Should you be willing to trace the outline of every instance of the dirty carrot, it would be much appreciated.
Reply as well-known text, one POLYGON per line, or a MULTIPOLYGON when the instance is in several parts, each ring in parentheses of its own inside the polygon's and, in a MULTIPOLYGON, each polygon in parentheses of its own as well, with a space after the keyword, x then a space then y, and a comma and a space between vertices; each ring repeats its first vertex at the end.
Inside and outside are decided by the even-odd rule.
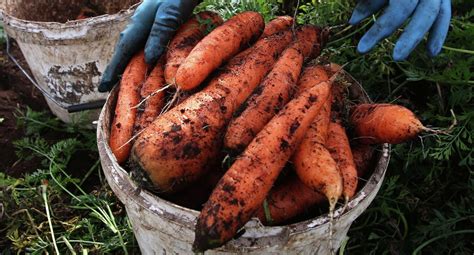
POLYGON ((316 57, 320 54, 322 47, 325 43, 327 39, 324 35, 324 31, 319 27, 312 25, 305 25, 297 27, 297 28, 295 33, 298 41, 307 41, 314 42, 311 44, 301 44, 302 48, 300 49, 305 57, 305 62, 316 57))
POLYGON ((216 75, 203 90, 195 93, 183 102, 157 118, 138 136, 132 149, 132 159, 140 170, 144 171, 155 186, 163 192, 172 192, 184 187, 206 173, 208 164, 217 160, 217 156, 222 147, 222 139, 218 139, 225 130, 225 126, 230 120, 237 108, 241 105, 270 70, 279 55, 288 45, 292 39, 291 31, 287 31, 258 41, 255 45, 236 56, 221 70, 216 75))
POLYGON ((295 93, 299 94, 310 88, 316 84, 326 81, 329 79, 328 73, 324 67, 319 65, 311 65, 306 67, 305 67, 300 77, 299 78, 297 86, 297 92, 295 93))
POLYGON ((277 17, 266 24, 262 34, 260 38, 262 38, 270 36, 286 29, 287 29, 291 26, 292 26, 294 21, 292 17, 288 16, 279 16, 277 17))
POLYGON ((345 130, 340 123, 336 122, 330 122, 328 132, 328 136, 326 146, 331 155, 337 164, 338 168, 341 173, 342 178, 343 182, 343 195, 346 202, 354 196, 357 188, 358 180, 357 172, 350 147, 349 141, 345 130))
POLYGON ((335 161, 325 146, 328 135, 328 130, 330 119, 330 110, 331 100, 327 99, 321 110, 313 121, 305 136, 294 154, 293 159, 295 170, 299 177, 304 184, 315 191, 319 192, 327 197, 331 211, 335 208, 337 202, 342 195, 343 187, 342 177, 335 161))
POLYGON ((264 27, 264 21, 262 15, 256 12, 246 11, 232 17, 223 24, 215 29, 201 40, 193 49, 178 69, 176 73, 175 80, 176 86, 181 90, 190 90, 195 88, 205 80, 211 72, 217 68, 223 63, 239 52, 243 47, 247 47, 255 39, 259 37, 264 27))
POLYGON ((163 58, 161 58, 151 72, 141 87, 140 92, 141 100, 145 100, 143 104, 138 107, 135 123, 135 133, 139 132, 150 124, 160 113, 164 105, 165 101, 164 94, 166 92, 162 91, 157 93, 154 92, 158 91, 165 86, 165 83, 163 73, 163 58))
POLYGON ((166 62, 164 74, 165 78, 167 84, 174 84, 175 76, 178 69, 181 64, 200 40, 213 29, 223 23, 222 18, 216 13, 208 11, 204 11, 196 14, 180 27, 173 38, 169 43, 166 55, 166 62))
POLYGON ((285 222, 303 213, 313 206, 323 202, 326 200, 325 196, 304 185, 297 176, 292 176, 281 184, 271 189, 263 204, 253 216, 256 217, 265 225, 277 225, 285 222))
POLYGON ((354 107, 351 112, 350 121, 354 128, 359 142, 370 144, 378 144, 387 143, 396 144, 404 142, 414 138, 422 131, 429 131, 419 120, 412 111, 402 106, 391 104, 361 104, 354 107))
POLYGON ((321 83, 306 91, 288 103, 264 128, 254 139, 223 176, 206 203, 197 220, 193 250, 197 252, 220 246, 234 236, 239 228, 243 226, 255 213, 260 207, 279 174, 301 140, 315 116, 328 96, 330 88, 329 83, 321 83))
POLYGON ((137 109, 134 107, 139 103, 140 97, 140 88, 145 80, 147 70, 147 66, 144 59, 144 52, 142 51, 138 53, 131 59, 124 72, 121 80, 118 94, 114 117, 111 129, 110 139, 109 143, 112 151, 116 158, 119 164, 124 163, 129 156, 132 145, 131 138, 132 138, 137 109))

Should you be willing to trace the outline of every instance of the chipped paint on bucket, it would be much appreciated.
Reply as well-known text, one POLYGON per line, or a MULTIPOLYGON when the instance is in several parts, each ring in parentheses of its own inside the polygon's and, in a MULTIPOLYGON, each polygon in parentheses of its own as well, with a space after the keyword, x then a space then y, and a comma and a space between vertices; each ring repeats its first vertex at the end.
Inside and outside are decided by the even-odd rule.
MULTIPOLYGON (((116 195, 124 204, 136 238, 143 254, 192 254, 192 244, 194 240, 194 229, 199 212, 171 203, 140 188, 131 179, 128 172, 118 164, 108 144, 111 123, 117 96, 116 87, 111 93, 100 115, 97 130, 97 139, 102 168, 109 184, 116 195)), ((330 254, 328 237, 329 225, 329 215, 321 215, 312 219, 284 226, 263 226, 256 218, 249 221, 244 227, 245 232, 239 237, 230 241, 222 247, 206 251, 205 254, 330 254)), ((339 248, 354 220, 362 214, 373 200, 380 188, 389 162, 390 149, 388 144, 384 144, 378 156, 374 172, 367 182, 348 204, 346 211, 342 212, 342 208, 338 208, 335 213, 334 229, 332 242, 334 251, 339 248)), ((348 76, 352 84, 350 88, 352 98, 358 99, 362 102, 369 102, 361 86, 352 77, 348 76)))
POLYGON ((135 4, 138 0, 121 0, 110 1, 102 4, 99 0, 96 4, 104 10, 104 14, 95 17, 78 20, 68 20, 74 13, 74 8, 79 8, 83 1, 73 0, 57 0, 53 1, 39 0, 32 1, 22 0, 2 0, 4 30, 7 35, 16 41, 36 82, 44 94, 51 111, 64 122, 72 122, 80 118, 85 118, 89 121, 97 119, 100 110, 92 110, 85 113, 68 113, 67 107, 85 103, 96 102, 107 98, 107 93, 99 93, 97 89, 102 73, 112 56, 115 45, 120 33, 125 27, 136 6, 135 4), (48 6, 48 11, 37 12, 32 10, 41 10, 42 6, 48 6), (64 17, 59 14, 68 15, 64 17))

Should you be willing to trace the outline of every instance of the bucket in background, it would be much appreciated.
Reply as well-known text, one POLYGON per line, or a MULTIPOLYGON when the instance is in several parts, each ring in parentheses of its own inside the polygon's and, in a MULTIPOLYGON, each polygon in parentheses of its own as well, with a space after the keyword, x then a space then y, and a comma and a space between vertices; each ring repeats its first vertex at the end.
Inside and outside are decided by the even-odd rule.
MULTIPOLYGON (((110 187, 125 206, 142 254, 192 254, 192 245, 194 238, 194 229, 199 212, 174 204, 138 187, 131 179, 127 171, 118 164, 108 144, 111 123, 118 91, 115 87, 111 92, 99 118, 97 132, 97 140, 102 167, 110 187)), ((262 226, 257 219, 253 219, 245 225, 243 235, 218 248, 206 251, 204 254, 330 254, 328 234, 329 228, 329 215, 322 215, 315 218, 289 225, 272 227, 262 226)), ((384 144, 381 151, 377 156, 377 163, 372 175, 349 203, 345 213, 339 207, 335 213, 334 230, 332 243, 335 250, 339 248, 345 237, 353 221, 362 214, 373 200, 380 188, 389 162, 390 148, 388 144, 384 144)), ((361 102, 368 102, 369 100, 362 88, 353 78, 346 74, 345 76, 350 84, 351 97, 361 102)))
POLYGON ((113 0, 109 1, 91 0, 86 1, 80 0, 2 0, 0 17, 2 17, 6 34, 16 41, 26 61, 34 79, 30 79, 41 90, 52 112, 64 122, 71 122, 84 119, 88 122, 98 119, 99 109, 105 101, 108 93, 99 93, 97 87, 106 66, 111 58, 120 33, 125 27, 139 0, 113 0), (84 109, 96 109, 73 113, 84 109))

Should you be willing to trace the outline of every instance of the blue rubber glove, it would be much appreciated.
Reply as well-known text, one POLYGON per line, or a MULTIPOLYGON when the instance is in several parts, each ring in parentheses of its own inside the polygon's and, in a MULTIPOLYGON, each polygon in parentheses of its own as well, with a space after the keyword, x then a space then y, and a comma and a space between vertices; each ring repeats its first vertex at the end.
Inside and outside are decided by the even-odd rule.
POLYGON ((137 8, 125 30, 121 32, 119 40, 115 48, 114 55, 105 70, 98 88, 99 92, 107 92, 116 84, 132 56, 145 45, 145 61, 149 64, 154 64, 163 53, 169 41, 182 22, 186 21, 199 1, 197 0, 144 0, 137 8))
POLYGON ((405 60, 411 52, 419 43, 423 38, 425 34, 429 31, 429 35, 427 45, 428 54, 433 57, 439 54, 448 32, 451 16, 451 4, 450 0, 360 0, 356 7, 349 22, 352 26, 386 6, 383 14, 376 20, 374 24, 364 36, 360 40, 357 50, 361 53, 366 53, 372 49, 379 41, 387 37, 396 31, 409 17, 411 19, 394 47, 393 57, 395 61, 405 60))

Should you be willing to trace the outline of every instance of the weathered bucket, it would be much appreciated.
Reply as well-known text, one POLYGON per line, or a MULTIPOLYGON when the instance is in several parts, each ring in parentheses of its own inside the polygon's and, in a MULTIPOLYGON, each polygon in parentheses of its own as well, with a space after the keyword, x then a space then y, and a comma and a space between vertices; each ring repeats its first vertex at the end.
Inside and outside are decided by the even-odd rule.
MULTIPOLYGON (((2 17, 6 34, 15 39, 23 55, 34 78, 28 77, 41 90, 52 112, 64 122, 71 122, 80 117, 89 120, 96 120, 100 110, 108 93, 99 93, 97 89, 102 73, 111 58, 117 40, 120 33, 125 27, 136 5, 139 0, 113 0, 109 1, 91 0, 2 0, 0 14, 0 18, 2 17), (81 11, 94 17, 87 18, 83 15, 78 21, 81 11), (71 113, 88 109, 96 109, 80 113, 71 113)), ((28 72, 23 72, 29 77, 28 72)))
MULTIPOLYGON (((139 188, 130 178, 128 172, 118 164, 108 144, 110 132, 109 132, 117 94, 116 87, 111 93, 102 111, 98 121, 97 138, 102 167, 108 182, 114 192, 125 206, 129 218, 132 224, 134 233, 143 254, 192 254, 192 245, 194 238, 194 228, 199 212, 172 203, 154 195, 147 191, 139 188)), ((289 225, 272 227, 262 226, 257 219, 253 219, 246 224, 244 234, 219 248, 206 251, 207 254, 329 254, 329 241, 328 237, 329 225, 329 215, 322 215, 315 218, 289 225)), ((386 143, 377 157, 377 162, 373 173, 363 187, 349 203, 346 211, 342 212, 340 207, 335 213, 334 230, 332 242, 334 251, 339 248, 347 233, 353 221, 363 213, 375 197, 382 183, 389 162, 390 148, 386 143)), ((350 88, 352 97, 367 103, 368 99, 360 85, 346 74, 352 84, 350 88)))

